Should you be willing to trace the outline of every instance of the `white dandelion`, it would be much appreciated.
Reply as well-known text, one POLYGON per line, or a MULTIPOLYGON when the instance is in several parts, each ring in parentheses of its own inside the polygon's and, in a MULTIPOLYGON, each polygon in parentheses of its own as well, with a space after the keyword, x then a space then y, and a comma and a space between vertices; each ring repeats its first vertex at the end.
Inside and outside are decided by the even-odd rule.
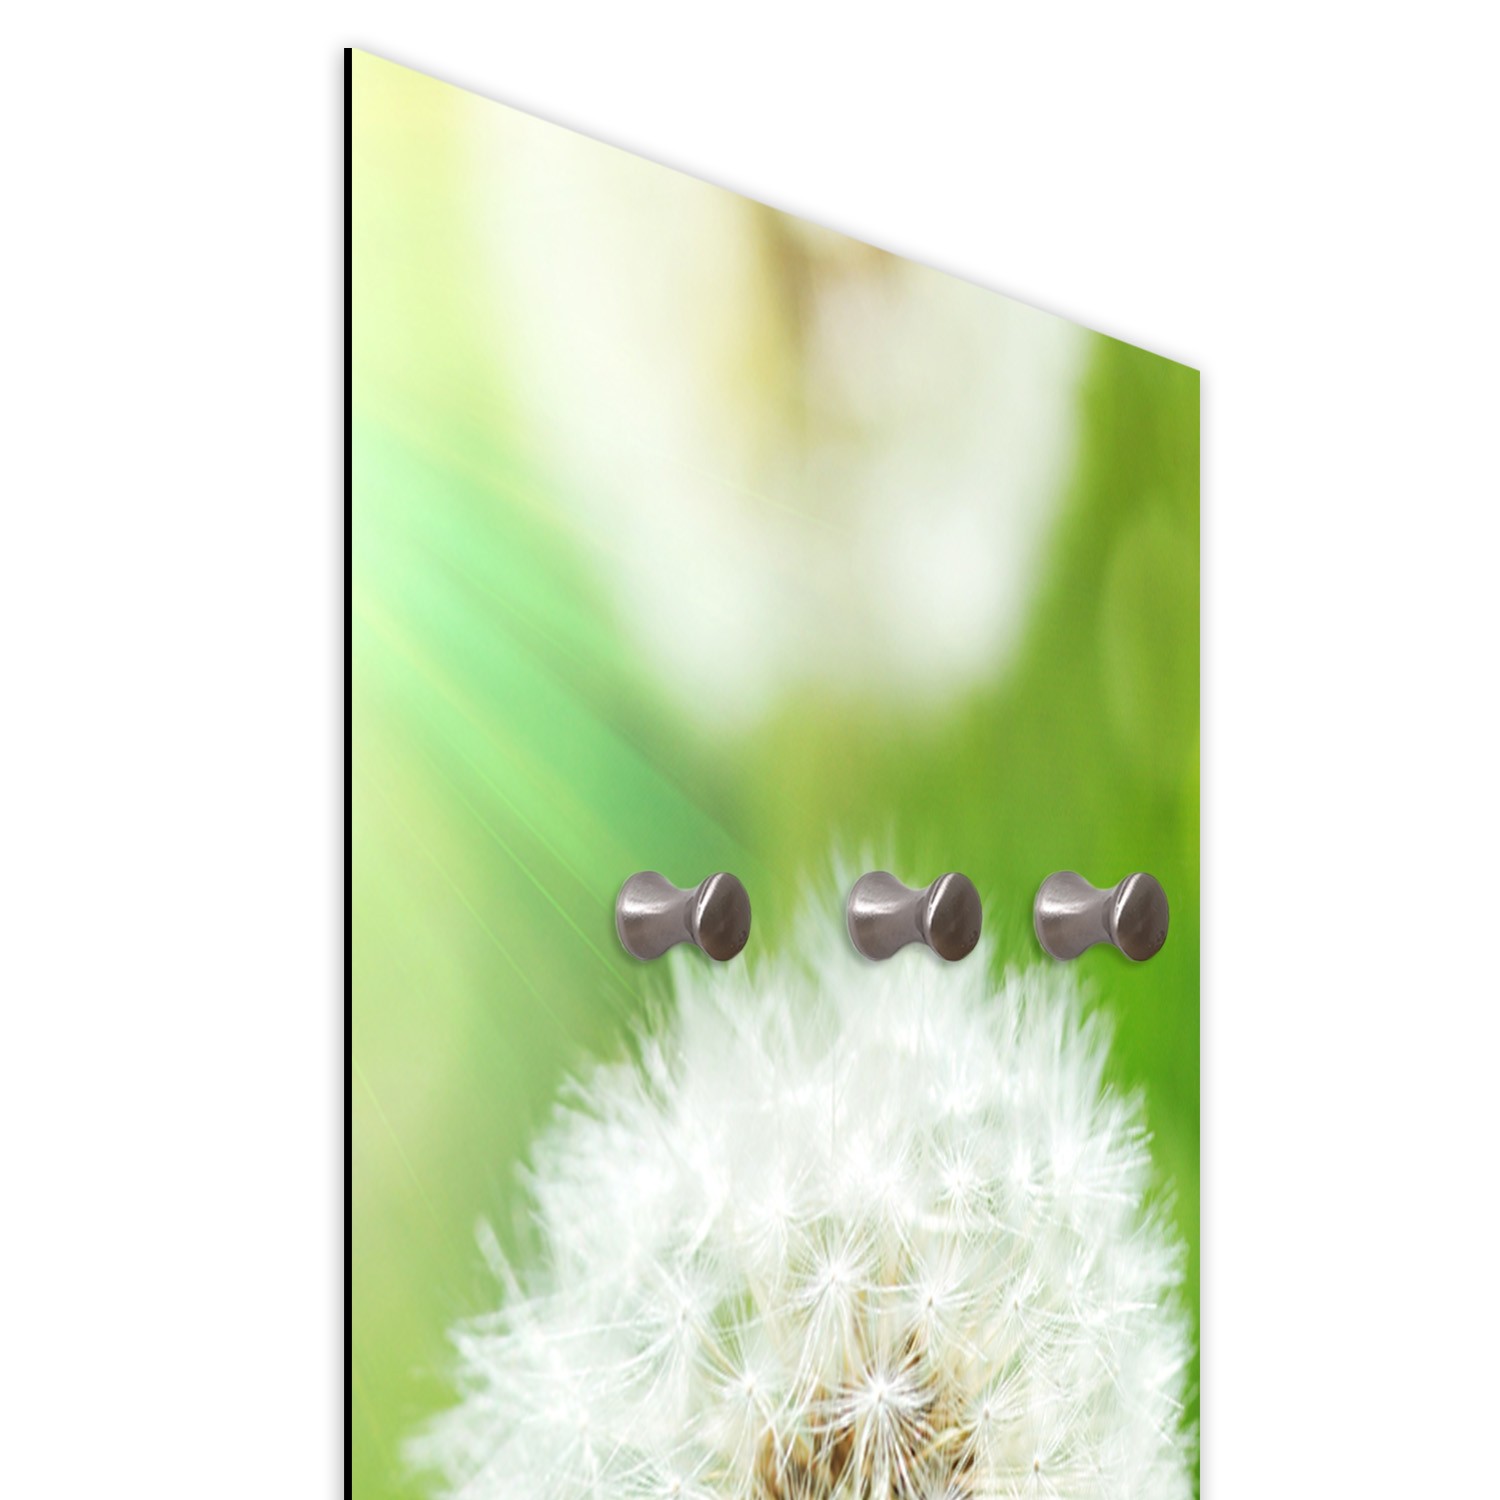
POLYGON ((539 1253, 527 1274, 513 1275, 486 1238, 505 1292, 501 1307, 456 1328, 461 1401, 412 1444, 411 1458, 465 1500, 985 1500, 1002 1496, 1190 1497, 1193 1443, 1182 1422, 1190 1327, 1177 1294, 1183 1252, 1149 1197, 1150 1162, 1140 1103, 1103 1084, 1106 1037, 1097 1017, 1085 1019, 1071 970, 1054 964, 991 981, 991 946, 952 966, 915 947, 877 965, 855 956, 823 910, 789 957, 710 968, 697 953, 674 956, 671 1017, 641 1040, 636 1061, 601 1068, 581 1085, 537 1146, 530 1175, 539 1253))
POLYGON ((555 489, 556 522, 583 540, 617 618, 681 709, 715 731, 755 722, 794 691, 941 707, 1001 670, 1020 640, 1078 459, 1082 384, 1100 340, 1075 324, 518 112, 485 101, 466 138, 475 174, 475 246, 485 258, 490 339, 509 371, 504 420, 525 433, 529 456, 555 489), (947 623, 942 652, 907 622, 936 614, 947 623))

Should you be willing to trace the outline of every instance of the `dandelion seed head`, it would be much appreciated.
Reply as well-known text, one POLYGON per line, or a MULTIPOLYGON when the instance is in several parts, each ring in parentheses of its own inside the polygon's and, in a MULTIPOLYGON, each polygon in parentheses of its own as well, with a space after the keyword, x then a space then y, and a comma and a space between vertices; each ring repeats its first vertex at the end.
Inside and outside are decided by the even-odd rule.
POLYGON ((1105 1030, 1082 1009, 1073 971, 1053 964, 995 979, 987 942, 962 964, 945 966, 917 947, 873 965, 809 922, 789 956, 711 969, 680 954, 673 965, 674 1005, 627 1062, 602 1066, 573 1091, 535 1147, 528 1176, 538 1246, 533 1265, 512 1273, 486 1230, 481 1241, 500 1282, 497 1307, 455 1328, 459 1401, 409 1446, 413 1462, 434 1474, 438 1493, 473 1500, 976 1500, 1035 1495, 1172 1500, 1191 1495, 1192 1443, 1182 1418, 1191 1334, 1178 1294, 1183 1250, 1150 1196, 1151 1166, 1140 1101, 1104 1087, 1105 1030))

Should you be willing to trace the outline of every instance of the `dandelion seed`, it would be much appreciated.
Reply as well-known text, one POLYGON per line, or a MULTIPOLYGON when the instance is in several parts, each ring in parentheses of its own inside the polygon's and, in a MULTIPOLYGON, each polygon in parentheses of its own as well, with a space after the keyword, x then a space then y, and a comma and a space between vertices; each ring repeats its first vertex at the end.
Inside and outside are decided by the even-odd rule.
POLYGON ((602 1067, 578 1090, 537 1146, 530 1175, 540 1251, 532 1267, 510 1269, 489 1237, 484 1247, 501 1278, 501 1305, 455 1330, 460 1400, 410 1447, 443 1494, 477 1500, 976 1500, 1023 1495, 1178 1500, 1191 1495, 1191 1436, 1181 1424, 1190 1334, 1177 1293, 1182 1249, 1148 1201, 1150 1162, 1139 1102, 1103 1089, 1104 1032, 1083 1017, 1071 972, 1052 966, 992 981, 986 945, 961 966, 938 965, 918 949, 872 966, 809 924, 794 958, 711 971, 690 961, 674 964, 676 1011, 641 1045, 639 1064, 602 1067))

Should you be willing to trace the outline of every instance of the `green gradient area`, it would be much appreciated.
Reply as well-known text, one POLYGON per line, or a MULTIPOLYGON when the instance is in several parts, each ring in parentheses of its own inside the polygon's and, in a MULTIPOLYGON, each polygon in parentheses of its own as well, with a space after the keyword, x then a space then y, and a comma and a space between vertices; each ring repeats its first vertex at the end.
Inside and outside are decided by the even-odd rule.
MULTIPOLYGON (((1173 905, 1168 945, 1146 966, 1097 948, 1078 961, 1095 1001, 1115 1021, 1114 1082, 1144 1089, 1163 1186, 1190 1251, 1186 1293, 1197 1308, 1199 1216, 1198 374, 1099 336, 1084 384, 1078 453, 1020 643, 988 679, 937 711, 790 690, 758 725, 729 731, 696 721, 633 648, 611 601, 609 555, 540 458, 506 397, 517 377, 485 299, 485 253, 468 200, 505 184, 476 180, 464 133, 488 102, 357 53, 354 64, 352 778, 354 1490, 364 1498, 412 1493, 399 1445, 424 1416, 448 1402, 446 1326, 495 1300, 473 1238, 477 1218, 491 1219, 505 1248, 524 1251, 528 1236, 516 1169, 564 1080, 597 1057, 617 1055, 662 981, 618 949, 611 910, 622 878, 647 867, 684 881, 724 868, 742 876, 756 904, 751 949, 772 945, 835 851, 872 850, 913 881, 961 868, 985 895, 986 924, 1010 962, 1037 961, 1029 909, 1041 877, 1068 867, 1102 883, 1143 868, 1159 876, 1173 905)), ((910 627, 942 639, 938 609, 910 627)))

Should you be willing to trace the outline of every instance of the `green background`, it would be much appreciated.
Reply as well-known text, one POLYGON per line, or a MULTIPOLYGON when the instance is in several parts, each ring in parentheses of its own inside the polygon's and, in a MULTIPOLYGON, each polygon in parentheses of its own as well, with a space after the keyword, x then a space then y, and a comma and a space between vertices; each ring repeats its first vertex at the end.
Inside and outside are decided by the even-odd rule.
POLYGON ((1065 867, 1104 884, 1140 868, 1158 875, 1172 900, 1170 941, 1148 965, 1096 948, 1078 961, 1096 1003, 1115 1018, 1114 1080, 1144 1089, 1161 1180, 1189 1249, 1187 1294, 1198 1306, 1199 877, 1198 374, 1101 336, 1091 338, 1075 465, 1049 536, 1019 645, 985 682, 918 715, 873 693, 855 701, 794 689, 752 727, 724 730, 691 715, 632 648, 599 577, 610 567, 508 405, 507 351, 481 315, 486 253, 467 203, 480 184, 464 139, 485 100, 356 53, 353 128, 352 918, 353 1482, 361 1497, 410 1493, 399 1445, 424 1416, 448 1402, 446 1326, 495 1300, 473 1240, 476 1219, 490 1219, 505 1245, 524 1242, 524 1206, 514 1175, 564 1076, 619 1050, 660 978, 618 949, 612 902, 625 875, 649 867, 687 884, 718 868, 739 873, 755 902, 751 950, 774 943, 808 888, 827 877, 831 852, 871 849, 912 882, 958 868, 976 880, 1005 960, 1038 960, 1029 911, 1040 878, 1065 867))

